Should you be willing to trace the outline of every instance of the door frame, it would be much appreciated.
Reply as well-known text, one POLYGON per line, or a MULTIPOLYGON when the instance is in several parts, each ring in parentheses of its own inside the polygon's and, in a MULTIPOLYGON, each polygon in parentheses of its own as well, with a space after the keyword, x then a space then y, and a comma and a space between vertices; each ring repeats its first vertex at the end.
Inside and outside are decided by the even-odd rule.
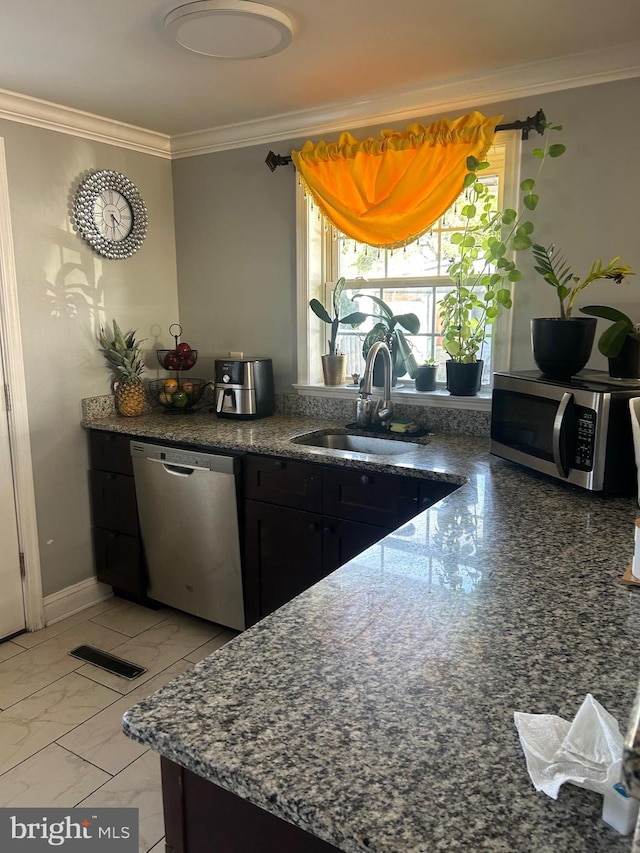
POLYGON ((18 301, 14 249, 11 222, 4 139, 0 136, 0 331, 0 344, 5 380, 10 389, 11 401, 7 414, 12 463, 13 486, 15 495, 19 545, 24 560, 23 595, 27 630, 36 630, 44 626, 44 614, 36 508, 22 341, 18 301))

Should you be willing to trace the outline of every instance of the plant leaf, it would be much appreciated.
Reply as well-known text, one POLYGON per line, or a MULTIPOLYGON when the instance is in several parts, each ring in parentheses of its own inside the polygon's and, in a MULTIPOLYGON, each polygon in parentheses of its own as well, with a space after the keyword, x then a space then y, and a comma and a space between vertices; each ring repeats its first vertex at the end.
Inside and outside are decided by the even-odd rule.
MULTIPOLYGON (((420 320, 414 312, 401 315, 396 315, 394 320, 412 334, 418 334, 420 327, 420 320)), ((400 331, 399 334, 403 334, 400 331)))
POLYGON ((352 298, 356 299, 362 296, 365 296, 375 302, 382 310, 384 315, 382 319, 390 321, 394 320, 392 311, 389 308, 384 301, 373 295, 364 293, 358 293, 352 298))
POLYGON ((629 331, 629 327, 625 321, 618 321, 603 332, 598 342, 598 348, 601 353, 609 358, 614 358, 619 355, 625 340, 629 331))
POLYGON ((332 319, 320 301, 316 299, 312 299, 309 304, 312 311, 322 320, 327 323, 331 323, 332 319))
POLYGON ((363 312, 354 312, 348 315, 347 315, 339 320, 340 324, 349 325, 355 327, 361 324, 366 319, 368 315, 363 312))
POLYGON ((631 320, 627 315, 615 308, 607 306, 589 305, 580 309, 581 312, 589 315, 607 319, 615 323, 616 322, 624 321, 628 326, 630 330, 633 328, 633 324, 631 320))

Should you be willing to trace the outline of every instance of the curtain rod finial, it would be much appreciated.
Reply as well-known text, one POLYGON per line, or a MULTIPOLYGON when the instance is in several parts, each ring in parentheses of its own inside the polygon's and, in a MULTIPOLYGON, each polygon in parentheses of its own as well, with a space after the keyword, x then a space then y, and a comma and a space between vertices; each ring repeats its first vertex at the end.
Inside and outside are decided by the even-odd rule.
POLYGON ((292 160, 291 156, 285 156, 276 154, 270 150, 265 160, 266 164, 273 173, 278 166, 286 165, 290 164, 292 160))

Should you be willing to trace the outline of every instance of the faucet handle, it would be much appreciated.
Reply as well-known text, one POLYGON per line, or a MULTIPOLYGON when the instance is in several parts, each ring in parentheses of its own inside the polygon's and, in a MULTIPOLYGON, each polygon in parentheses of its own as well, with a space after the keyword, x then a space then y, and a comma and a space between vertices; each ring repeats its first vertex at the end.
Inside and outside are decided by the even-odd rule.
POLYGON ((388 406, 381 406, 377 411, 376 416, 381 425, 386 429, 390 429, 390 422, 393 415, 393 406, 389 401, 388 406))

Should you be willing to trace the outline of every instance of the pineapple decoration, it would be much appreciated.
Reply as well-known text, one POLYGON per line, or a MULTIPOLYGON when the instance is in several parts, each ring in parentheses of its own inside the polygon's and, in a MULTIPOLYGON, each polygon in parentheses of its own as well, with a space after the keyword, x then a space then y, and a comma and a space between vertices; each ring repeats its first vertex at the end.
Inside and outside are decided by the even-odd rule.
POLYGON ((116 405, 119 413, 124 416, 130 417, 141 415, 145 408, 146 396, 141 376, 145 369, 140 344, 135 339, 135 331, 129 331, 124 335, 114 318, 113 323, 113 336, 111 340, 103 328, 97 338, 101 345, 101 350, 110 368, 115 376, 114 387, 116 394, 116 405))

